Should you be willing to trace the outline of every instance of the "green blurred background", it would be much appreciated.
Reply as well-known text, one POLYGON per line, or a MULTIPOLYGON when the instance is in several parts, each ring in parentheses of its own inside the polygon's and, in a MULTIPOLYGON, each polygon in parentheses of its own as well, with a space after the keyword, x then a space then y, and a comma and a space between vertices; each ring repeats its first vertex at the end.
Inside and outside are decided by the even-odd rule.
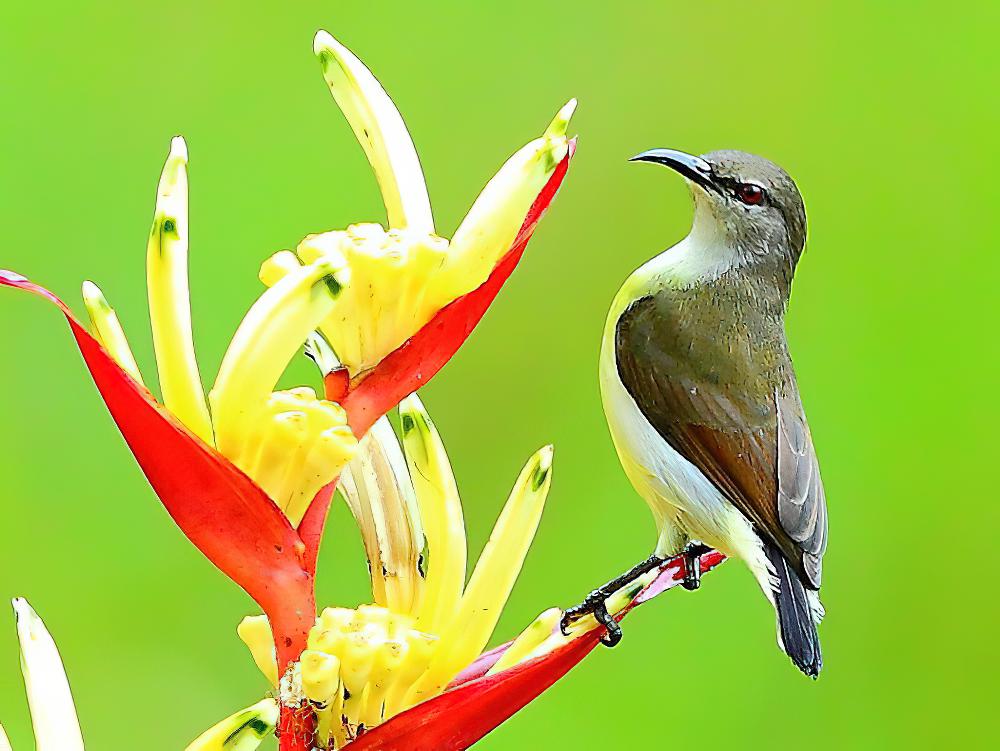
MULTIPOLYGON (((997 492, 984 471, 995 459, 997 196, 997 3, 604 3, 177 2, 17 3, 6 8, 0 34, 0 187, 1 267, 17 269, 75 301, 83 278, 98 280, 119 312, 147 374, 154 365, 145 317, 144 250, 156 180, 172 134, 186 135, 192 159, 192 291, 203 374, 213 375, 229 337, 259 288, 255 273, 261 259, 311 232, 384 216, 369 167, 324 86, 310 47, 314 30, 325 27, 351 47, 379 76, 407 119, 425 167, 439 228, 448 235, 502 159, 537 134, 567 97, 578 96, 579 151, 567 181, 514 278, 470 341, 423 395, 451 450, 465 501, 471 544, 478 551, 523 460, 546 441, 556 444, 555 485, 536 543, 497 633, 508 637, 546 606, 568 605, 651 550, 653 524, 618 467, 599 404, 595 362, 606 309, 621 281, 637 265, 685 234, 690 200, 676 176, 626 163, 637 151, 665 145, 697 152, 736 146, 773 157, 797 178, 809 208, 810 238, 790 306, 790 336, 832 509, 822 634, 828 668, 817 683, 806 681, 776 649, 771 611, 743 566, 728 564, 698 593, 673 592, 630 618, 621 648, 599 651, 547 694, 482 742, 485 749, 652 746, 942 748, 984 740, 996 699, 997 492)), ((201 557, 169 520, 126 450, 55 311, 23 294, 1 291, 0 596, 26 595, 45 618, 64 654, 90 749, 178 749, 215 720, 257 699, 266 688, 233 630, 254 604, 201 557)), ((353 605, 368 598, 361 546, 342 508, 334 515, 321 561, 321 602, 353 605)), ((0 715, 17 749, 31 748, 12 617, 0 619, 0 715)), ((290 381, 310 379, 310 367, 297 362, 290 381)))

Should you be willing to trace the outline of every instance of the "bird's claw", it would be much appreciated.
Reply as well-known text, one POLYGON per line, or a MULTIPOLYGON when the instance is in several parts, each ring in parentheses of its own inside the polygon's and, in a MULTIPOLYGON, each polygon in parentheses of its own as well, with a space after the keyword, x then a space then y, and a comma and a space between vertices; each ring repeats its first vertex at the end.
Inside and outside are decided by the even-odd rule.
POLYGON ((609 647, 615 647, 622 639, 622 629, 616 620, 607 610, 606 601, 609 595, 600 590, 595 590, 589 594, 583 602, 564 611, 560 624, 560 631, 565 636, 569 636, 569 630, 573 623, 587 615, 592 615, 598 623, 604 627, 607 633, 601 639, 602 643, 609 647))
POLYGON ((712 550, 701 542, 693 541, 687 543, 682 554, 684 557, 684 574, 682 585, 686 590, 691 591, 697 590, 700 586, 701 574, 701 570, 700 557, 712 550))

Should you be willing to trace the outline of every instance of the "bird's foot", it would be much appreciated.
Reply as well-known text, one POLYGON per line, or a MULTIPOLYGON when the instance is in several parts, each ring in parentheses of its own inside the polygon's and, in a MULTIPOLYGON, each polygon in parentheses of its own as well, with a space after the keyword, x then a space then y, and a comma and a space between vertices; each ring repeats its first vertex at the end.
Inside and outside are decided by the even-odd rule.
POLYGON ((607 609, 606 602, 610 595, 604 593, 603 589, 598 589, 593 591, 579 604, 564 611, 560 624, 560 629, 563 634, 568 636, 571 625, 581 618, 591 614, 608 632, 601 639, 602 643, 609 647, 614 647, 621 641, 622 635, 621 627, 607 609))
POLYGON ((685 547, 682 554, 684 558, 684 575, 682 586, 689 591, 697 590, 700 586, 701 576, 701 572, 700 557, 705 554, 711 551, 711 548, 698 541, 689 541, 685 547))
POLYGON ((621 641, 622 635, 621 627, 607 608, 606 601, 624 587, 662 564, 665 559, 654 554, 625 573, 590 593, 582 603, 564 611, 560 624, 560 630, 565 635, 569 635, 569 630, 573 623, 590 614, 606 629, 607 633, 601 640, 607 647, 614 647, 621 641))

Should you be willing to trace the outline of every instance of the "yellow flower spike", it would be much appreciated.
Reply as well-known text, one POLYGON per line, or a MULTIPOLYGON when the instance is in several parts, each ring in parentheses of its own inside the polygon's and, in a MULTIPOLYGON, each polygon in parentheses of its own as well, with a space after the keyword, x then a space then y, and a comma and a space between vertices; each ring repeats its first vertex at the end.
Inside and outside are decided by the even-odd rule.
POLYGON ((354 224, 346 229, 307 236, 296 249, 299 259, 307 263, 322 258, 348 266, 358 285, 346 288, 328 318, 321 325, 321 329, 340 359, 352 373, 364 372, 400 345, 421 325, 429 320, 438 309, 448 302, 434 278, 447 257, 448 243, 444 238, 398 229, 384 230, 379 224, 354 224))
POLYGON ((279 465, 283 471, 276 485, 275 493, 272 497, 283 512, 288 516, 288 507, 300 483, 304 480, 303 472, 308 454, 312 449, 317 436, 311 425, 310 415, 303 411, 280 413, 275 419, 283 422, 286 432, 283 442, 286 453, 283 462, 279 465))
POLYGON ((340 661, 336 656, 315 650, 305 650, 300 656, 302 686, 304 694, 309 700, 322 705, 326 705, 340 689, 340 661))
POLYGON ((174 138, 158 184, 156 206, 147 248, 147 284, 150 319, 160 384, 164 405, 194 433, 207 443, 213 444, 213 431, 194 349, 188 279, 188 208, 187 149, 184 139, 178 136, 174 138))
POLYGON ((276 700, 268 698, 230 716, 208 730, 187 747, 185 751, 254 751, 264 739, 273 734, 279 718, 279 708, 276 700))
POLYGON ((144 385, 139 369, 116 313, 110 305, 97 285, 90 281, 85 281, 82 286, 82 294, 84 303, 90 318, 94 335, 118 364, 139 384, 144 385))
POLYGON ((324 609, 320 617, 320 621, 326 629, 330 629, 345 630, 355 617, 355 611, 349 608, 337 607, 329 607, 324 609))
POLYGON ((263 284, 269 287, 273 286, 287 275, 299 269, 303 265, 292 251, 284 250, 273 255, 263 263, 257 276, 263 284))
POLYGON ((550 608, 539 615, 511 644, 489 671, 486 675, 492 675, 507 669, 517 664, 544 642, 557 630, 563 611, 558 608, 550 608))
POLYGON ((251 308, 238 328, 224 357, 214 387, 209 395, 215 424, 217 445, 221 452, 232 459, 240 454, 248 425, 264 405, 289 362, 308 336, 331 310, 336 298, 340 293, 346 276, 342 270, 325 261, 319 261, 291 273, 261 295, 251 308))
POLYGON ((352 725, 357 725, 360 719, 360 712, 364 703, 364 692, 368 684, 374 662, 375 650, 381 638, 378 634, 362 630, 346 635, 341 662, 341 676, 347 695, 344 704, 344 714, 352 725))
POLYGON ((537 528, 551 481, 552 446, 547 446, 536 453, 524 467, 499 518, 474 570, 457 611, 447 627, 441 634, 440 644, 427 670, 410 691, 408 700, 414 704, 439 693, 452 678, 481 652, 488 642, 518 575, 537 528))
POLYGON ((263 615, 245 617, 237 628, 237 634, 248 648, 255 663, 273 687, 278 687, 278 671, 272 633, 267 617, 263 615))
POLYGON ((452 278, 460 295, 484 281, 500 258, 512 245, 533 202, 568 151, 569 145, 566 130, 576 106, 576 100, 570 100, 558 113, 543 136, 529 143, 511 157, 485 187, 462 222, 452 239, 448 259, 442 273, 452 278))
POLYGON ((21 666, 31 717, 37 751, 83 751, 84 745, 68 680, 57 648, 45 625, 26 600, 17 597, 12 603, 16 619, 16 627, 19 641, 21 666))
POLYGON ((344 699, 344 691, 342 682, 338 682, 337 686, 329 701, 326 705, 316 707, 317 724, 316 733, 316 744, 318 748, 340 749, 348 743, 347 731, 342 722, 344 699))
POLYGON ((413 614, 419 603, 423 581, 418 567, 424 540, 416 498, 403 455, 388 419, 383 416, 360 442, 357 455, 341 476, 351 476, 342 486, 352 510, 359 506, 370 512, 355 515, 364 536, 377 550, 376 556, 369 559, 373 572, 381 575, 386 599, 375 602, 398 614, 413 614), (365 530, 363 526, 368 521, 374 529, 365 530))
POLYGON ((260 417, 258 424, 262 426, 257 441, 247 436, 244 456, 254 455, 252 459, 246 461, 236 458, 235 463, 248 474, 284 512, 287 499, 290 495, 289 483, 295 483, 297 479, 290 468, 298 464, 303 450, 303 445, 310 436, 306 425, 307 417, 303 411, 290 411, 260 417))
POLYGON ((292 493, 285 508, 286 514, 293 526, 298 527, 308 508, 318 491, 334 479, 353 456, 357 446, 357 441, 347 424, 328 429, 319 434, 309 450, 304 463, 299 474, 291 477, 300 484, 292 493))
POLYGON ((406 657, 397 670, 397 675, 386 696, 384 706, 384 716, 388 718, 394 716, 404 709, 407 695, 414 682, 423 674, 430 662, 438 643, 438 639, 428 634, 411 630, 405 636, 407 646, 406 657))
POLYGON ((356 609, 354 618, 352 620, 355 625, 377 626, 381 630, 389 631, 388 629, 392 615, 387 608, 375 605, 361 605, 356 609))
POLYGON ((361 723, 368 727, 374 727, 383 721, 383 706, 390 689, 399 675, 401 667, 407 658, 409 647, 405 640, 389 639, 379 645, 376 651, 369 683, 360 717, 361 723))
POLYGON ((331 655, 341 657, 344 652, 344 642, 345 636, 340 630, 332 629, 328 629, 316 630, 315 628, 310 631, 307 643, 308 648, 314 650, 321 651, 331 655))
POLYGON ((364 64, 327 32, 319 31, 314 38, 314 51, 322 65, 324 77, 335 99, 351 126, 370 162, 382 193, 390 226, 410 229, 424 233, 433 233, 433 220, 424 177, 412 140, 398 111, 380 84, 364 64))
POLYGON ((454 476, 441 438, 419 398, 414 393, 399 404, 403 448, 416 493, 426 539, 426 546, 430 553, 416 627, 431 633, 438 633, 457 608, 464 587, 467 561, 467 550, 463 511, 454 476))

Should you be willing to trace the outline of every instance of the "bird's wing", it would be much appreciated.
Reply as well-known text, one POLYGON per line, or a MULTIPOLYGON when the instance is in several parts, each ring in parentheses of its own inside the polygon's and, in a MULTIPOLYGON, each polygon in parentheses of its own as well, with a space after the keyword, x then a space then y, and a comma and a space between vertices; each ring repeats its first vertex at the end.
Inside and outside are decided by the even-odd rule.
POLYGON ((616 353, 619 378, 645 417, 669 445, 699 469, 753 524, 759 535, 775 544, 806 582, 818 590, 821 578, 821 559, 826 546, 827 528, 825 497, 809 429, 795 389, 791 395, 782 395, 773 390, 763 390, 755 397, 731 384, 693 377, 681 364, 682 360, 656 332, 659 319, 651 297, 634 302, 619 319, 616 330, 616 353))

